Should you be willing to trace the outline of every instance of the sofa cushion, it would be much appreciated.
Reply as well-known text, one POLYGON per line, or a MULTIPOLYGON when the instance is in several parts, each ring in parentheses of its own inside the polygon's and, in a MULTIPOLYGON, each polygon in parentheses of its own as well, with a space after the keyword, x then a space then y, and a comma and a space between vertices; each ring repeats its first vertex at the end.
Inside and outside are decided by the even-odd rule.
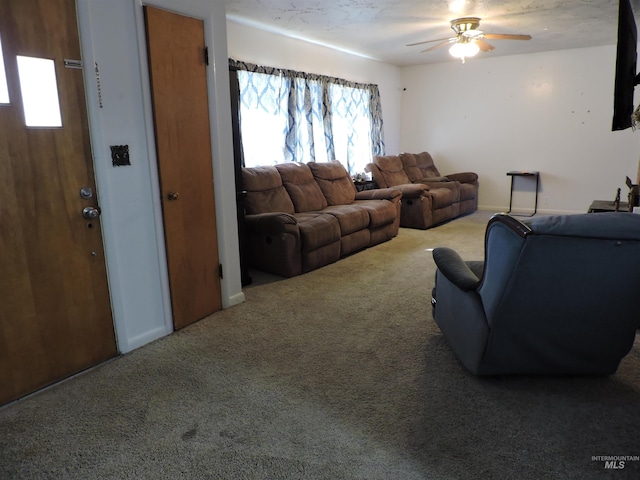
POLYGON ((371 233, 369 229, 363 229, 348 235, 342 236, 340 241, 341 249, 340 253, 342 257, 346 256, 352 253, 370 246, 371 242, 371 233))
POLYGON ((352 180, 347 171, 339 161, 323 162, 324 163, 309 162, 308 165, 317 183, 325 197, 329 205, 344 205, 352 203, 355 199, 356 190, 352 180))
POLYGON ((360 230, 366 229, 369 226, 370 218, 368 211, 360 205, 351 204, 349 205, 335 205, 329 206, 323 210, 324 213, 331 214, 338 220, 340 226, 341 236, 349 235, 360 230))
POLYGON ((243 189, 247 192, 244 201, 244 206, 247 214, 258 214, 272 212, 282 212, 290 214, 294 213, 294 206, 283 184, 282 179, 277 169, 272 166, 261 166, 263 167, 242 168, 242 177, 243 189))
POLYGON ((386 200, 359 200, 355 204, 365 209, 369 214, 370 219, 369 226, 370 229, 376 228, 387 224, 391 224, 396 220, 397 214, 396 206, 392 203, 386 200))
POLYGON ((400 158, 403 165, 403 168, 409 179, 412 183, 416 183, 420 181, 424 176, 421 171, 418 167, 416 161, 415 155, 409 154, 401 154, 400 158))
POLYGON ((285 163, 274 166, 280 174, 283 183, 293 203, 296 212, 300 213, 321 210, 327 206, 327 201, 316 181, 308 165, 294 162, 295 163, 285 163))
POLYGON ((460 194, 459 192, 460 201, 463 201, 477 198, 477 189, 475 185, 467 183, 461 183, 460 186, 460 194))
POLYGON ((431 188, 428 193, 432 199, 432 206, 433 210, 447 207, 458 201, 457 192, 450 189, 444 188, 431 188))
POLYGON ((418 154, 408 153, 402 153, 400 156, 402 163, 411 167, 411 174, 408 170, 407 173, 410 177, 416 176, 415 180, 411 178, 414 182, 426 177, 440 177, 440 174, 434 163, 432 156, 427 152, 423 152, 418 154))
POLYGON ((307 252, 332 243, 340 241, 340 230, 339 223, 334 216, 327 214, 315 212, 310 212, 306 213, 298 213, 294 215, 297 221, 300 232, 302 252, 307 252))
POLYGON ((374 163, 378 168, 385 182, 389 186, 395 186, 405 184, 412 183, 403 168, 402 162, 398 156, 376 156, 374 159, 374 163))

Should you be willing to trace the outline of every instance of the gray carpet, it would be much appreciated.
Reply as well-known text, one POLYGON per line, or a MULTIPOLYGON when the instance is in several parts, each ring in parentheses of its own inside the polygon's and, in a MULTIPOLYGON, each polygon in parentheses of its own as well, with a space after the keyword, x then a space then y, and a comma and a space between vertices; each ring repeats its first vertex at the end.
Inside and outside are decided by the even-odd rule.
POLYGON ((614 376, 602 378, 552 377, 477 378, 467 373, 456 359, 431 318, 429 299, 435 268, 428 248, 443 245, 455 247, 465 259, 482 259, 483 235, 489 213, 479 212, 427 231, 402 229, 395 239, 298 278, 277 281, 256 273, 255 284, 245 290, 247 302, 214 315, 190 327, 0 410, 0 479, 38 479, 401 479, 640 479, 640 461, 627 460, 623 469, 605 469, 605 462, 592 456, 640 456, 640 345, 639 341, 614 376))

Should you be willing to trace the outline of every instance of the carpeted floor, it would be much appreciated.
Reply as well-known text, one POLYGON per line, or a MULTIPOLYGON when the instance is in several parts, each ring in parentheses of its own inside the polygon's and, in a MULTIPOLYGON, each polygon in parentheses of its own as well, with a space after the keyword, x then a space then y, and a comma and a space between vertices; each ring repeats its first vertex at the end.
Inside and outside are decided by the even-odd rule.
POLYGON ((446 245, 457 249, 465 259, 481 259, 488 212, 479 212, 427 231, 402 229, 397 238, 300 277, 280 281, 257 273, 255 284, 245 289, 247 302, 215 314, 190 327, 0 410, 0 479, 393 479, 640 479, 640 460, 626 460, 623 469, 605 469, 605 462, 593 456, 640 456, 640 341, 613 376, 604 378, 552 377, 477 378, 467 373, 455 358, 431 318, 429 301, 435 269, 429 248, 446 245))

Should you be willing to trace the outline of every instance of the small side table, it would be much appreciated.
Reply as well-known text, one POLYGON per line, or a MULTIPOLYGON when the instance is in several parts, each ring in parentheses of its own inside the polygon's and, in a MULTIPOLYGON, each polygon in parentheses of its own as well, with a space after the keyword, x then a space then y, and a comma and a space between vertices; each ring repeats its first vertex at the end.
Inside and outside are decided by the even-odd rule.
POLYGON ((535 197, 534 212, 529 215, 517 215, 520 216, 534 216, 537 212, 538 195, 539 179, 539 171, 510 171, 506 174, 511 177, 510 199, 509 210, 507 213, 511 214, 512 208, 512 201, 514 185, 514 179, 516 176, 527 177, 535 177, 536 182, 535 193, 535 197))
POLYGON ((617 212, 615 211, 624 212, 629 212, 629 206, 627 202, 620 202, 617 211, 616 209, 614 201, 594 200, 589 208, 588 213, 611 212, 617 212))
POLYGON ((354 181, 354 186, 356 187, 356 191, 359 192, 367 190, 371 190, 376 188, 376 185, 374 180, 364 180, 362 181, 354 181))

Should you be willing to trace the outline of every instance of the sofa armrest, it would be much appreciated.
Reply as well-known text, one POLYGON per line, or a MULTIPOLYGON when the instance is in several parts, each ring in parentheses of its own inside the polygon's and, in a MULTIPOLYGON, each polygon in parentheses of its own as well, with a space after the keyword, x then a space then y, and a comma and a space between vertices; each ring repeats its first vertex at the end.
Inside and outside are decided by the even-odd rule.
POLYGON ((447 189, 457 191, 459 190, 460 183, 456 181, 430 181, 426 180, 421 182, 421 184, 425 185, 431 189, 447 189))
POLYGON ((401 190, 397 187, 392 187, 390 188, 384 188, 368 190, 361 191, 356 193, 355 200, 380 200, 385 199, 391 201, 402 196, 401 190))
POLYGON ((471 172, 462 172, 460 173, 450 174, 445 177, 452 181, 457 181, 461 183, 476 183, 478 179, 478 174, 471 172))
MULTIPOLYGON (((370 190, 370 192, 375 192, 381 190, 393 190, 397 192, 396 196, 402 196, 402 198, 418 198, 426 193, 429 189, 429 187, 423 184, 401 184, 403 185, 398 185, 388 188, 389 189, 370 190)), ((356 196, 356 199, 367 199, 364 197, 360 197, 356 196)))
POLYGON ((444 176, 432 176, 430 177, 425 177, 418 181, 413 183, 438 182, 446 182, 451 181, 448 177, 444 176))
POLYGON ((292 215, 281 212, 269 212, 259 214, 245 215, 244 219, 248 232, 275 235, 298 230, 296 218, 292 215))
POLYGON ((476 274, 471 269, 468 264, 464 262, 457 252, 449 248, 441 247, 433 249, 433 258, 440 272, 451 282, 463 291, 468 291, 475 290, 479 286, 480 280, 476 274))

